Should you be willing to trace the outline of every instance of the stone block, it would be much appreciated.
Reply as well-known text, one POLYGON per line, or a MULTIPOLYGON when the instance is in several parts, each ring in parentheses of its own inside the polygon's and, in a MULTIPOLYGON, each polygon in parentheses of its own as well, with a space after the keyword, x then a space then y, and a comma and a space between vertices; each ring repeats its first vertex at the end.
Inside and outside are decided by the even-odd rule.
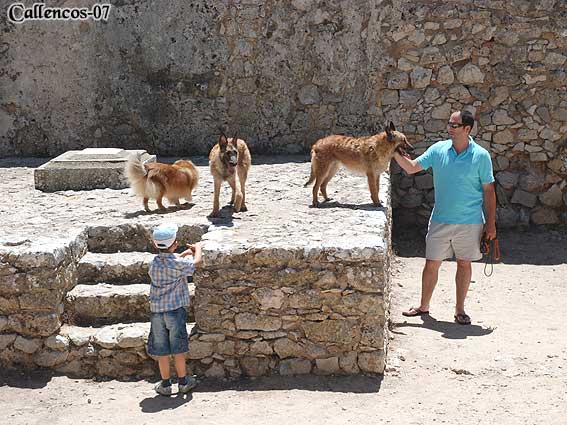
POLYGON ((288 359, 280 362, 279 371, 280 375, 284 376, 291 375, 310 374, 312 367, 311 361, 302 359, 288 359))
POLYGON ((130 157, 139 155, 144 162, 157 160, 155 155, 151 155, 143 150, 127 150, 116 148, 89 148, 79 151, 68 151, 34 170, 34 180, 36 189, 46 192, 51 192, 67 190, 87 190, 108 188, 113 189, 123 189, 129 186, 124 170, 126 163, 130 157))

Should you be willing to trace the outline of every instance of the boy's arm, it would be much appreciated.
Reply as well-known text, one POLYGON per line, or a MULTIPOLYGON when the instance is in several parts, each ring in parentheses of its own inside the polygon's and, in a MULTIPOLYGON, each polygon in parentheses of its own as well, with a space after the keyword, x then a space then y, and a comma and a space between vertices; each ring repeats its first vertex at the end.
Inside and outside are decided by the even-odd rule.
POLYGON ((193 264, 194 262, 195 267, 199 267, 202 261, 202 242, 199 242, 193 245, 188 245, 188 249, 184 251, 179 256, 183 257, 191 255, 194 257, 193 264))

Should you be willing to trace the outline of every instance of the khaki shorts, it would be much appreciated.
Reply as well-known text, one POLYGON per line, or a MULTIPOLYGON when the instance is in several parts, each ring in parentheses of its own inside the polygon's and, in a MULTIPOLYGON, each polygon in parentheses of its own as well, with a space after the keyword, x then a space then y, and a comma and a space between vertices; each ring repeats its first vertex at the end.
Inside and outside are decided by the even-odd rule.
POLYGON ((481 259, 482 255, 480 251, 480 242, 484 226, 483 224, 447 224, 430 221, 428 231, 426 238, 426 259, 433 260, 444 260, 455 256, 457 260, 475 261, 481 259))

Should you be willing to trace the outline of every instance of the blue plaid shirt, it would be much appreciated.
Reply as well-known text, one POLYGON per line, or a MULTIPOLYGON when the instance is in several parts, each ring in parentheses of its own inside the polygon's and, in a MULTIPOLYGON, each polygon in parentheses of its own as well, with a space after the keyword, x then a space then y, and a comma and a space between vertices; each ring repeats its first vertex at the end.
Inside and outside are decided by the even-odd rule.
POLYGON ((189 305, 189 292, 187 280, 187 276, 191 276, 195 270, 195 266, 192 257, 179 257, 175 254, 171 253, 159 253, 153 260, 149 268, 149 274, 151 279, 150 296, 150 311, 156 313, 170 311, 189 305))

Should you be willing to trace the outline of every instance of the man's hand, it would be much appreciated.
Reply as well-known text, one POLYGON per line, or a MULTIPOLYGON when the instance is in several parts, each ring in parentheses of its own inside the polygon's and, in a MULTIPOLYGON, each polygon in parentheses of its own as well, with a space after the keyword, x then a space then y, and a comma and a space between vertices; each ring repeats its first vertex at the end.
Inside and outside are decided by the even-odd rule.
POLYGON ((483 233, 486 237, 488 240, 492 240, 496 238, 496 226, 494 222, 490 223, 486 223, 484 226, 483 233))

